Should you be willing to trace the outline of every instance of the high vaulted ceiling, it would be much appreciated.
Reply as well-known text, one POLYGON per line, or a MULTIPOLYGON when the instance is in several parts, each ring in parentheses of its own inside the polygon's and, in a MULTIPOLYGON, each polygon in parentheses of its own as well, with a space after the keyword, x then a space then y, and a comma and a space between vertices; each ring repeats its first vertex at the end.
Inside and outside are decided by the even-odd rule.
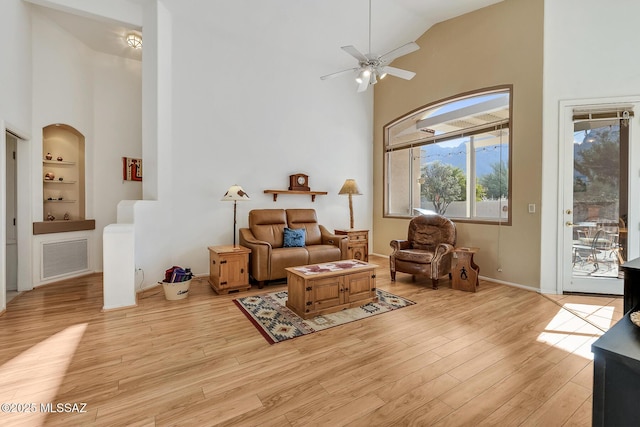
MULTIPOLYGON (((372 38, 381 51, 416 39, 434 24, 497 3, 503 0, 372 0, 372 14, 371 18, 372 38), (411 17, 412 23, 407 23, 407 17, 411 17)), ((96 20, 45 7, 33 6, 61 27, 95 51, 140 60, 142 51, 129 48, 124 39, 130 31, 141 31, 141 28, 128 28, 121 24, 96 20)), ((335 3, 336 13, 353 15, 336 21, 335 31, 337 39, 341 30, 340 23, 349 23, 366 28, 368 24, 368 14, 369 4, 367 0, 357 0, 362 6, 352 7, 356 0, 349 0, 351 7, 341 7, 345 4, 335 3)), ((326 50, 339 58, 338 46, 333 46, 334 40, 327 40, 333 50, 326 50)), ((331 1, 322 0, 329 7, 335 7, 331 1)), ((287 19, 291 19, 291 10, 287 9, 287 19)), ((362 46, 362 40, 359 40, 361 50, 366 50, 367 46, 362 46)), ((185 7, 192 0, 184 0, 185 7)), ((300 19, 309 19, 309 16, 300 16, 300 19)), ((141 3, 137 0, 129 0, 135 3, 141 3)), ((344 31, 348 32, 349 28, 345 26, 344 31)), ((350 43, 357 44, 358 40, 350 43)))

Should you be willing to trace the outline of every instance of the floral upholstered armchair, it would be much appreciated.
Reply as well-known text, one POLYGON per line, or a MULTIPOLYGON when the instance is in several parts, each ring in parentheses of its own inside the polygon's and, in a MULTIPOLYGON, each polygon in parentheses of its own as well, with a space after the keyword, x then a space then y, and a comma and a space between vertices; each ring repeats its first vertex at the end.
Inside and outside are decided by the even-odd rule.
POLYGON ((433 289, 438 289, 438 279, 445 275, 450 275, 454 247, 456 243, 456 228, 454 223, 446 217, 437 214, 417 216, 410 221, 407 240, 392 240, 389 245, 394 249, 390 256, 390 269, 391 281, 395 281, 397 271, 411 274, 414 281, 416 275, 424 275, 431 279, 433 289))

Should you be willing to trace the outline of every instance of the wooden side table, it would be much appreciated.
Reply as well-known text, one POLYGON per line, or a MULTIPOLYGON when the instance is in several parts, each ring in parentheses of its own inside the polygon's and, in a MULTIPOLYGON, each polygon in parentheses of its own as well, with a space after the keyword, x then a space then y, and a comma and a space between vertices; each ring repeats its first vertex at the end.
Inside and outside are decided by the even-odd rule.
POLYGON ((250 289, 248 267, 248 260, 251 250, 242 246, 223 245, 225 246, 212 246, 208 247, 210 254, 210 269, 209 284, 216 293, 221 294, 227 294, 232 291, 242 291, 250 289))
POLYGON ((337 235, 344 235, 348 236, 347 253, 348 259, 356 259, 362 261, 368 262, 368 234, 369 230, 357 229, 335 229, 334 232, 337 235))
POLYGON ((457 255, 457 263, 452 269, 452 289, 474 292, 476 292, 479 285, 479 266, 474 263, 473 256, 474 254, 479 251, 479 248, 473 247, 462 247, 454 249, 454 251, 457 255))

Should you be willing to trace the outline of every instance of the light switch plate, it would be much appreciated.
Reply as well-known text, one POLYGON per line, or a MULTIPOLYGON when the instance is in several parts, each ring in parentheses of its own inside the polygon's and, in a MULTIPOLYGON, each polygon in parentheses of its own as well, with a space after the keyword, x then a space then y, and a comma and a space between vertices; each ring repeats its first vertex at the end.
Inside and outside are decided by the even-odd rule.
POLYGON ((532 203, 530 204, 528 204, 528 212, 532 214, 533 213, 535 213, 536 205, 532 203))

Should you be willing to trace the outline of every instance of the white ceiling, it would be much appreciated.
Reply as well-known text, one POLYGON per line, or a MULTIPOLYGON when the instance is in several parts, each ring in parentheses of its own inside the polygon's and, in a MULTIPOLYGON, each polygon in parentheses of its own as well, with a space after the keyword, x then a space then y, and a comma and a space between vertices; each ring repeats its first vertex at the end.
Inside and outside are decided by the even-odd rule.
MULTIPOLYGON (((373 2, 372 9, 372 20, 371 24, 374 33, 379 28, 390 39, 404 42, 413 41, 434 24, 499 2, 503 0, 378 0, 373 2), (407 25, 402 15, 412 17, 414 25, 407 25), (417 27, 416 20, 420 23, 417 27)), ((128 47, 124 39, 129 32, 134 31, 140 32, 141 28, 128 28, 120 24, 101 21, 48 8, 34 5, 36 9, 78 39, 82 41, 90 48, 96 51, 133 59, 141 60, 142 52, 128 47)), ((353 17, 347 17, 346 21, 357 22, 368 20, 368 5, 366 1, 360 0, 363 4, 361 9, 342 9, 340 13, 345 13, 349 10, 356 10, 353 17)), ((333 55, 337 55, 337 50, 332 50, 333 55)), ((360 46, 364 50, 367 46, 360 46)), ((331 46, 336 49, 340 46, 331 46)))

